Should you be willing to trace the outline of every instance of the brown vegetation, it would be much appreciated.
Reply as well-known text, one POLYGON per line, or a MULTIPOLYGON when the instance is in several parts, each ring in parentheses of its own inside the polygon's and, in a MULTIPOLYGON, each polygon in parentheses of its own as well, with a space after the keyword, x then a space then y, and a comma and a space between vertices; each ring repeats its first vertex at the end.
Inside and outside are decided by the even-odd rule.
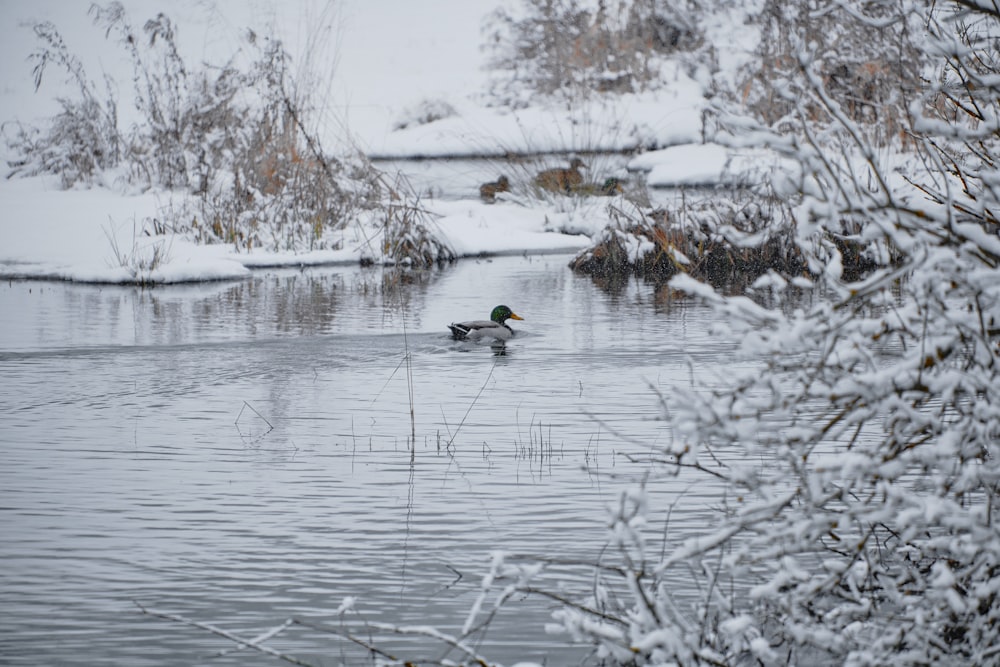
POLYGON ((381 220, 384 243, 369 238, 370 261, 383 252, 385 262, 425 265, 454 255, 431 231, 431 221, 408 184, 392 184, 365 156, 348 152, 333 157, 325 151, 312 127, 315 102, 297 92, 304 88, 293 78, 290 57, 279 39, 262 39, 250 31, 243 46, 254 59, 249 67, 195 68, 183 60, 176 44, 177 28, 164 13, 136 28, 121 3, 113 1, 106 6, 93 5, 89 13, 109 38, 115 38, 132 62, 135 85, 133 104, 140 112, 140 121, 127 129, 120 128, 116 111, 121 103, 113 86, 102 96, 52 22, 33 26, 41 45, 32 56, 36 88, 49 67, 61 68, 77 85, 78 98, 61 98, 62 111, 47 128, 11 127, 8 143, 17 157, 11 163, 11 175, 57 174, 66 188, 94 182, 104 170, 118 169, 130 183, 187 191, 191 196, 182 204, 164 209, 159 234, 168 231, 186 234, 198 243, 227 243, 242 252, 260 248, 292 252, 340 248, 346 227, 360 220, 381 220))
MULTIPOLYGON (((811 275, 795 235, 795 226, 788 212, 775 201, 761 202, 753 198, 738 204, 726 199, 712 199, 674 210, 658 209, 653 211, 612 209, 613 224, 603 230, 592 246, 578 254, 569 264, 572 269, 604 281, 633 274, 655 281, 665 280, 679 273, 686 273, 699 280, 717 286, 744 288, 770 270, 789 277, 811 275)), ((855 279, 880 266, 870 249, 858 239, 856 224, 843 220, 841 233, 824 235, 823 242, 840 255, 845 279, 855 279)))

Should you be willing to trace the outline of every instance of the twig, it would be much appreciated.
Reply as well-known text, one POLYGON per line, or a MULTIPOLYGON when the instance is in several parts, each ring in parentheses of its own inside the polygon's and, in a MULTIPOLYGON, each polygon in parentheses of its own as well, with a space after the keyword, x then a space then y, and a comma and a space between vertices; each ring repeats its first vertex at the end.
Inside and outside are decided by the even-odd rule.
POLYGON ((488 384, 494 370, 500 357, 496 357, 484 382, 480 388, 459 424, 457 426, 455 432, 447 443, 449 447, 451 446, 472 410, 475 405, 488 384))
POLYGON ((290 655, 265 646, 261 642, 275 636, 292 625, 295 621, 291 619, 277 627, 264 633, 253 639, 245 639, 235 634, 209 624, 199 622, 177 615, 149 609, 137 601, 132 601, 139 609, 142 614, 178 622, 191 627, 195 627, 212 633, 230 640, 238 644, 238 648, 250 648, 257 651, 280 659, 290 663, 307 667, 314 667, 313 663, 306 662, 290 655))
POLYGON ((309 621, 299 618, 291 619, 295 624, 315 630, 340 636, 361 646, 371 652, 382 656, 394 662, 400 662, 397 657, 360 638, 356 637, 349 632, 326 624, 309 621))
MULTIPOLYGON (((481 667, 491 667, 491 663, 460 639, 441 632, 430 626, 397 626, 385 623, 371 622, 365 624, 365 628, 379 631, 402 635, 427 637, 441 641, 468 656, 473 662, 481 667)), ((399 658, 395 657, 369 643, 355 637, 349 633, 336 627, 295 618, 294 623, 317 630, 341 636, 393 661, 400 662, 399 658)), ((404 664, 415 664, 411 661, 404 661, 404 664)))
POLYGON ((245 409, 249 408, 252 412, 256 414, 262 420, 266 423, 269 428, 268 431, 273 430, 273 426, 261 413, 251 406, 248 402, 244 401, 243 406, 240 411, 234 423, 238 424, 243 413, 245 409))

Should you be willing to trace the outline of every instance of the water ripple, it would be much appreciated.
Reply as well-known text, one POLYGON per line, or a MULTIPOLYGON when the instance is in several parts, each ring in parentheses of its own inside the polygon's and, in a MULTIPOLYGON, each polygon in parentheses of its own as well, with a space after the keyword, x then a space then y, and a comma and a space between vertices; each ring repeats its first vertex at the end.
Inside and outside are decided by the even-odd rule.
MULTIPOLYGON (((642 459, 671 438, 657 397, 687 383, 691 373, 725 373, 732 344, 711 339, 707 314, 692 304, 653 308, 652 288, 637 283, 612 296, 564 270, 565 258, 505 259, 461 265, 400 295, 367 289, 377 275, 361 269, 262 274, 246 284, 144 291, 55 284, 29 293, 25 283, 10 283, 0 293, 0 307, 19 324, 0 333, 0 438, 6 463, 0 470, 4 612, 0 625, 0 652, 7 664, 126 665, 197 664, 229 643, 197 630, 141 616, 133 601, 252 635, 296 614, 358 629, 365 620, 436 625, 445 631, 461 628, 495 548, 539 558, 597 562, 607 546, 606 509, 625 486, 655 470, 642 459), (488 347, 451 342, 444 324, 478 314, 504 301, 526 318, 502 357, 488 347), (330 617, 346 595, 358 598, 356 613, 330 617)), ((578 655, 544 630, 552 605, 530 597, 495 619, 481 649, 499 661, 578 655)), ((652 478, 650 490, 677 505, 668 528, 663 516, 651 522, 651 540, 676 539, 708 522, 713 488, 689 479, 652 478)), ((365 657, 331 636, 301 629, 274 643, 323 665, 365 657)), ((407 655, 440 655, 440 645, 386 636, 384 645, 407 655)), ((552 567, 555 574, 586 589, 593 573, 586 567, 552 567)), ((213 665, 273 664, 260 656, 240 652, 211 660, 213 665)))

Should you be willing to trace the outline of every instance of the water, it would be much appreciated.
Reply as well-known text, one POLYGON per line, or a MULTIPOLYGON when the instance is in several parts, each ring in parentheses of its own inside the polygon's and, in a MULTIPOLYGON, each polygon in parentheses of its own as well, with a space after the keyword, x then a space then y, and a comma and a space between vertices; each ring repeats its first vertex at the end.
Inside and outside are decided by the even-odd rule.
MULTIPOLYGON (((212 658, 234 644, 204 630, 142 615, 135 603, 252 637, 294 616, 370 637, 363 622, 430 625, 457 634, 475 600, 495 548, 536 557, 596 561, 608 543, 606 509, 628 485, 659 469, 648 458, 672 437, 660 406, 681 385, 727 371, 732 343, 711 337, 708 309, 637 281, 607 292, 566 269, 567 256, 468 260, 402 284, 378 270, 350 267, 257 273, 251 281, 147 290, 15 281, 0 287, 0 414, 0 531, 0 662, 13 665, 272 665, 278 660, 244 650, 212 658), (486 346, 452 342, 445 325, 453 320, 485 317, 501 302, 525 318, 503 356, 486 346), (354 609, 338 615, 336 609, 350 595, 354 609)), ((589 652, 545 631, 554 603, 537 595, 513 600, 472 642, 494 662, 586 663, 589 652)), ((675 503, 666 537, 670 543, 707 525, 720 498, 703 477, 654 477, 647 483, 663 504, 675 503)), ((294 627, 267 644, 316 664, 371 664, 370 653, 338 636, 294 627)), ((429 639, 381 634, 377 644, 401 658, 439 660, 446 650, 429 639)), ((563 565, 542 581, 554 587, 559 577, 586 591, 592 571, 563 565)), ((651 537, 664 537, 663 524, 652 524, 651 537)))
MULTIPOLYGON (((405 181, 415 192, 445 199, 478 199, 480 184, 496 181, 501 175, 506 175, 510 180, 515 191, 519 191, 530 184, 536 174, 544 169, 568 166, 571 157, 567 155, 539 155, 520 158, 492 159, 471 158, 467 159, 387 160, 377 160, 374 164, 381 170, 389 175, 401 174, 405 181)), ((590 154, 585 156, 588 167, 584 170, 585 179, 600 186, 608 176, 625 177, 630 156, 614 154, 590 154)), ((628 179, 643 182, 644 178, 638 174, 632 174, 628 179)))

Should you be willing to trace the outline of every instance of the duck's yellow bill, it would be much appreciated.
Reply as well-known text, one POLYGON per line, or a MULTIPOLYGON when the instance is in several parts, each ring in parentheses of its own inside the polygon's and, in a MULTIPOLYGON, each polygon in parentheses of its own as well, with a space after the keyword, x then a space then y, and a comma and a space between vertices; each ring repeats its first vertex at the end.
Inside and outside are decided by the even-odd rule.
POLYGON ((511 313, 510 315, 510 319, 519 320, 523 320, 523 318, 514 313, 511 313))

